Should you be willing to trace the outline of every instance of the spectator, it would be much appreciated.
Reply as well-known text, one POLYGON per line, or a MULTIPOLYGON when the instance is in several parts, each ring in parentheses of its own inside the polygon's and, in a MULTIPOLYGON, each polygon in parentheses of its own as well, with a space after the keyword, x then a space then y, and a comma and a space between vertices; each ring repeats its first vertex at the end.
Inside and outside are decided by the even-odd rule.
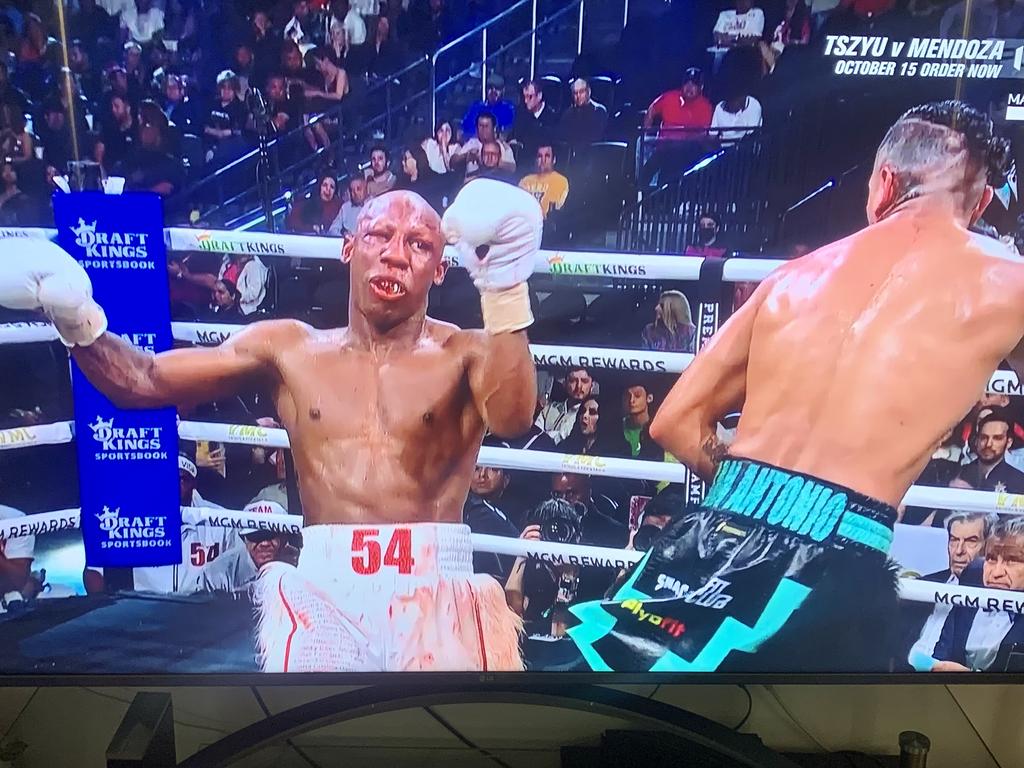
MULTIPOLYGON (((28 583, 32 562, 34 558, 35 535, 29 535, 9 538, 0 543, 0 592, 4 607, 9 609, 13 603, 23 602, 22 592, 28 583)), ((6 505, 0 505, 0 519, 7 520, 25 517, 23 512, 6 505)))
POLYGON ((109 114, 101 132, 102 139, 105 149, 105 155, 108 163, 114 166, 121 162, 126 158, 133 143, 136 126, 132 108, 126 97, 115 93, 109 100, 109 114))
POLYGON ((82 40, 74 39, 69 48, 69 68, 75 88, 90 103, 96 103, 101 95, 102 87, 98 69, 93 66, 89 52, 82 40))
POLYGON ((348 0, 331 0, 331 20, 328 28, 332 32, 337 29, 341 29, 345 34, 348 46, 361 46, 366 42, 367 30, 365 22, 360 14, 353 8, 348 0))
POLYGON ((746 92, 746 88, 738 84, 726 99, 716 105, 711 123, 711 127, 723 144, 732 144, 750 134, 762 125, 762 110, 760 102, 746 92))
POLYGON ((10 83, 7 65, 0 56, 0 107, 8 105, 12 108, 13 112, 5 112, 0 108, 0 129, 9 127, 7 120, 14 111, 24 113, 29 107, 28 99, 20 90, 10 83))
POLYGON ((594 381, 586 367, 578 366, 567 370, 564 382, 564 388, 567 395, 565 401, 552 401, 542 409, 534 424, 549 435, 556 445, 566 439, 572 431, 578 411, 585 400, 593 393, 594 381))
POLYGON ((280 50, 283 39, 283 34, 275 34, 270 16, 265 10, 255 9, 252 14, 248 37, 254 60, 254 73, 257 77, 258 82, 262 82, 269 73, 268 67, 274 67, 280 59, 280 50))
POLYGON ((944 38, 1015 38, 1024 37, 1024 6, 1017 0, 985 0, 981 2, 974 0, 960 0, 947 8, 942 16, 939 27, 940 36, 944 38))
MULTIPOLYGON (((302 107, 300 100, 289 96, 285 77, 280 74, 270 74, 266 81, 266 96, 268 112, 273 129, 279 136, 303 125, 302 107)), ((310 137, 314 145, 316 140, 310 137)))
POLYGON ((804 0, 786 0, 783 19, 779 23, 774 31, 771 46, 773 53, 777 56, 781 55, 788 46, 805 46, 810 42, 811 30, 811 15, 810 10, 804 0))
MULTIPOLYGON (((424 150, 418 145, 412 145, 403 151, 401 168, 402 174, 396 188, 415 192, 425 199, 436 210, 440 211, 444 209, 444 194, 446 190, 443 177, 435 173, 430 167, 424 150)), ((500 160, 500 148, 497 152, 500 160)))
POLYGON ((147 44, 152 41, 154 35, 164 30, 165 26, 164 11, 153 3, 153 0, 134 0, 134 3, 127 4, 120 17, 121 28, 130 40, 140 44, 147 44))
POLYGON ((752 45, 759 41, 764 31, 764 15, 762 9, 753 6, 753 0, 735 0, 735 8, 721 11, 713 31, 715 43, 720 47, 731 47, 741 45, 752 45))
MULTIPOLYGON (((355 62, 350 60, 349 55, 351 50, 348 41, 347 35, 343 27, 339 25, 329 25, 328 30, 328 38, 325 42, 324 49, 336 65, 349 71, 350 65, 355 62)), ((353 75, 357 71, 353 69, 353 75)))
MULTIPOLYGON (((463 522, 468 525, 473 533, 502 536, 514 538, 519 536, 520 530, 511 518, 518 516, 508 508, 502 497, 509 485, 510 477, 504 469, 477 465, 471 481, 470 491, 463 509, 463 522)), ((473 552, 474 572, 489 574, 503 583, 508 578, 515 558, 482 552, 473 552)), ((508 444, 493 440, 491 445, 508 448, 508 444)))
POLYGON ((294 0, 292 6, 293 12, 292 16, 285 26, 283 32, 283 37, 300 47, 312 45, 312 23, 309 12, 309 6, 307 0, 294 0))
POLYGON ((655 321, 646 325, 642 333, 641 343, 643 349, 667 352, 695 353, 696 327, 692 320, 691 309, 687 298, 682 292, 671 290, 662 292, 655 307, 655 321))
POLYGON ((486 87, 485 99, 471 104, 462 122, 462 128, 465 139, 476 135, 478 116, 485 112, 490 113, 494 118, 497 131, 505 131, 512 127, 515 119, 515 108, 513 104, 503 98, 504 78, 499 74, 493 73, 488 75, 486 87))
POLYGON ((318 176, 316 189, 314 193, 294 204, 288 216, 288 227, 291 232, 323 234, 328 231, 340 212, 342 204, 337 191, 337 181, 331 171, 324 171, 318 176))
POLYGON ((220 279, 215 282, 210 298, 210 302, 205 320, 209 322, 222 323, 241 323, 244 319, 239 306, 241 296, 236 286, 229 279, 220 279))
POLYGON ((961 468, 960 477, 976 489, 1017 494, 1024 493, 1024 473, 1014 468, 1005 462, 1007 451, 1012 447, 1014 439, 1012 433, 1014 421, 1005 409, 998 408, 979 420, 977 429, 973 439, 973 447, 978 458, 961 468))
MULTIPOLYGON (((710 213, 705 213, 700 216, 696 233, 697 239, 697 245, 690 244, 686 248, 683 255, 712 257, 719 258, 726 254, 727 249, 719 240, 721 226, 717 217, 710 213)), ((736 311, 749 296, 750 291, 756 287, 756 283, 743 287, 742 301, 734 302, 733 311, 736 311)))
POLYGON ((487 111, 483 111, 478 114, 476 136, 469 139, 456 151, 452 155, 452 162, 455 167, 464 166, 467 180, 475 176, 480 172, 482 148, 484 142, 497 142, 499 149, 499 160, 498 169, 509 174, 515 173, 516 165, 513 150, 509 144, 497 138, 495 128, 495 118, 493 114, 487 111))
MULTIPOLYGON (((269 563, 281 560, 288 536, 270 530, 244 529, 238 532, 243 546, 235 546, 202 571, 200 578, 200 592, 222 592, 237 595, 249 592, 259 575, 260 569, 269 563)), ((287 514, 280 504, 271 501, 262 501, 247 504, 244 511, 250 514, 287 514)))
POLYGON ((650 407, 653 402, 653 395, 649 393, 647 385, 639 382, 628 384, 623 393, 623 410, 625 415, 622 421, 622 433, 630 447, 632 457, 637 457, 641 452, 642 434, 649 424, 651 419, 650 407))
POLYGON ((217 276, 221 280, 226 279, 234 283, 238 290, 240 296, 238 304, 243 316, 249 316, 258 310, 265 298, 269 271, 259 258, 249 255, 232 254, 226 257, 217 276))
POLYGON ((559 451, 573 455, 590 455, 626 458, 630 457, 630 448, 623 438, 622 434, 609 419, 602 420, 600 413, 600 402, 595 396, 589 396, 582 403, 576 414, 574 425, 569 435, 559 446, 559 451))
POLYGON ((187 314, 193 319, 197 319, 196 310, 209 302, 217 280, 213 275, 206 281, 202 270, 198 270, 196 275, 191 274, 189 257, 176 254, 168 254, 169 297, 173 316, 187 314), (205 282, 209 282, 211 287, 207 288, 205 282))
POLYGON ((368 196, 366 179, 361 177, 351 177, 348 183, 348 200, 342 203, 339 213, 329 227, 328 234, 335 236, 342 236, 355 233, 359 215, 368 196))
POLYGON ((422 145, 430 167, 436 174, 446 174, 452 170, 452 157, 460 150, 460 146, 457 142, 453 142, 453 132, 451 122, 443 119, 435 128, 433 137, 424 140, 422 145))
POLYGON ((128 93, 134 104, 146 93, 150 84, 147 79, 142 60, 142 48, 137 42, 129 41, 123 45, 123 69, 128 85, 128 93))
POLYGON ((582 518, 580 543, 609 547, 620 548, 626 545, 628 538, 628 528, 618 520, 620 512, 618 503, 606 495, 594 493, 590 476, 570 473, 556 473, 551 477, 551 498, 564 500, 574 505, 582 505, 585 511, 582 518))
POLYGON ((397 182, 397 177, 390 169, 389 165, 390 159, 388 151, 383 145, 379 145, 371 151, 370 160, 370 166, 365 175, 367 182, 367 193, 370 198, 376 197, 392 190, 397 182))
MULTIPOLYGON (((981 513, 956 513, 946 520, 947 539, 948 569, 922 576, 921 580, 942 584, 959 585, 961 577, 965 570, 981 552, 990 533, 995 517, 981 513)), ((908 655, 908 663, 918 671, 930 671, 935 662, 932 653, 950 611, 951 605, 937 603, 927 617, 923 619, 916 635, 916 639, 908 655)))
POLYGON ((253 81, 254 59, 253 52, 248 42, 242 42, 235 46, 232 64, 233 70, 239 83, 239 98, 244 104, 247 100, 251 87, 257 85, 253 81))
MULTIPOLYGON (((210 111, 204 127, 204 133, 225 159, 240 152, 240 138, 247 124, 249 115, 244 104, 239 98, 239 81, 232 70, 223 70, 217 78, 218 99, 210 111)), ((212 150, 207 153, 208 161, 214 156, 212 150)))
POLYGON ((307 98, 321 99, 335 104, 343 100, 349 91, 349 81, 346 71, 333 61, 329 52, 326 48, 316 48, 311 54, 318 72, 323 80, 322 88, 306 92, 307 98))
MULTIPOLYGON (((961 671, 1005 671, 1008 653, 1016 646, 1024 644, 1024 614, 1013 612, 954 606, 944 624, 932 655, 934 661, 930 671, 942 672, 961 671)), ((1024 591, 1024 518, 1013 517, 998 520, 985 543, 982 581, 985 588, 1020 592, 1024 591)))
POLYGON ((417 52, 427 55, 433 54, 451 35, 454 25, 451 13, 447 6, 446 0, 411 0, 406 18, 405 31, 411 45, 417 52))
POLYGON ((531 156, 542 143, 551 142, 560 117, 545 103, 542 80, 526 80, 522 86, 522 106, 516 110, 513 124, 511 145, 517 150, 521 149, 527 156, 531 156))
POLYGON ((105 10, 97 5, 96 0, 79 0, 77 10, 71 13, 69 27, 88 47, 94 51, 102 41, 110 41, 116 38, 118 30, 118 22, 105 10))
POLYGON ((543 143, 536 149, 536 161, 537 173, 525 175, 519 182, 520 187, 533 195, 538 201, 541 207, 545 220, 551 209, 561 210, 565 204, 569 193, 569 183, 567 178, 555 170, 556 156, 554 147, 549 143, 543 143))
POLYGON ((2 105, 0 108, 6 112, 4 120, 7 127, 0 131, 0 157, 12 159, 16 162, 22 162, 34 158, 34 145, 32 135, 27 131, 25 117, 19 110, 13 109, 8 105, 2 105))
POLYGON ((495 139, 482 142, 480 152, 480 163, 476 172, 472 174, 467 173, 465 181, 467 182, 477 178, 488 178, 514 184, 515 180, 513 174, 502 166, 502 160, 503 148, 502 143, 495 139))
MULTIPOLYGON (((181 189, 184 183, 184 174, 179 160, 170 156, 166 151, 164 145, 164 133, 167 126, 157 123, 146 121, 139 126, 139 141, 129 152, 126 158, 117 169, 116 175, 123 176, 126 180, 126 189, 133 191, 152 191, 166 198, 181 189)), ((166 120, 160 110, 154 110, 161 119, 166 120)))
POLYGON ((164 85, 164 100, 163 111, 168 120, 175 125, 181 134, 199 135, 199 116, 194 102, 186 95, 185 88, 182 78, 178 75, 171 74, 166 77, 164 85))
POLYGON ((367 42, 359 48, 357 56, 362 70, 368 75, 376 77, 384 77, 398 70, 405 55, 400 41, 394 38, 391 32, 391 24, 387 17, 382 16, 378 19, 373 39, 367 42))
POLYGON ((559 122, 559 132, 563 141, 574 146, 586 145, 599 141, 603 138, 608 120, 608 115, 606 107, 592 100, 590 85, 582 78, 578 78, 571 83, 572 106, 563 113, 559 122))
POLYGON ((667 91, 661 94, 648 108, 644 118, 644 129, 651 129, 656 123, 660 125, 659 136, 664 139, 679 139, 703 138, 703 133, 711 125, 714 109, 710 101, 704 96, 701 70, 693 66, 685 71, 680 88, 667 91))
POLYGON ((30 226, 35 224, 36 208, 33 202, 19 187, 18 166, 10 160, 3 160, 0 166, 0 208, 0 226, 30 226))

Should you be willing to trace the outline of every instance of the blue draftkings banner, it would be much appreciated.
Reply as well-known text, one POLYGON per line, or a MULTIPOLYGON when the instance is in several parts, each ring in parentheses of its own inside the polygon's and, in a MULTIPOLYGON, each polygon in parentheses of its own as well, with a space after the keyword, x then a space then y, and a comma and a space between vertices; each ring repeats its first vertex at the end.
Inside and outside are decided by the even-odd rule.
MULTIPOLYGON (((75 363, 71 364, 81 507, 81 523, 88 566, 133 567, 181 563, 181 521, 177 459, 177 427, 175 410, 119 410, 89 382, 75 363)), ((108 315, 109 331, 150 352, 170 350, 172 342, 161 201, 157 195, 145 193, 119 195, 87 192, 53 196, 59 244, 84 266, 92 281, 95 298, 108 315)))

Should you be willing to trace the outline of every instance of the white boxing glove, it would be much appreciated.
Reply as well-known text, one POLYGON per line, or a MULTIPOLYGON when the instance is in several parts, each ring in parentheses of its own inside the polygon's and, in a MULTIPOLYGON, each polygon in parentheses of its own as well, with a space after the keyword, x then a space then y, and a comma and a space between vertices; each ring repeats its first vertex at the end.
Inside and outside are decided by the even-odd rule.
POLYGON ((465 185, 444 214, 441 225, 445 240, 457 250, 459 263, 468 270, 481 294, 485 328, 490 334, 520 330, 533 323, 526 280, 533 274, 536 255, 540 248, 543 225, 543 217, 539 204, 532 195, 510 184, 490 179, 477 179, 465 185))
POLYGON ((56 244, 41 238, 7 239, 0 248, 0 305, 13 309, 24 310, 42 309, 54 324, 63 343, 68 346, 88 346, 103 334, 108 326, 104 311, 92 298, 91 282, 85 270, 66 252, 56 244))

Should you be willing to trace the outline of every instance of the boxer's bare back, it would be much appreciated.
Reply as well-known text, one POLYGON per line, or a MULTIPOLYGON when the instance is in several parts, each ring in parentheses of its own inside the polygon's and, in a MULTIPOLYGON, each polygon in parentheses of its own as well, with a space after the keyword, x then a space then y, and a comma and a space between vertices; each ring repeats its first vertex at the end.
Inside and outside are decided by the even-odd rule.
POLYGON ((459 522, 486 423, 496 433, 509 436, 527 431, 531 423, 536 392, 535 373, 525 332, 494 334, 461 329, 426 317, 427 292, 444 277, 439 217, 420 197, 409 193, 391 193, 369 202, 360 218, 358 231, 343 249, 350 267, 349 327, 322 331, 293 320, 273 320, 250 325, 216 348, 176 350, 154 356, 143 353, 109 332, 89 346, 74 349, 75 359, 93 384, 124 407, 186 406, 224 397, 247 388, 263 386, 271 390, 283 425, 289 435, 306 523, 359 523, 459 522))
POLYGON ((1016 365, 1024 323, 1024 263, 998 241, 971 233, 936 201, 921 199, 907 203, 875 225, 784 266, 771 274, 698 356, 661 409, 651 434, 708 480, 726 449, 716 439, 713 424, 728 412, 744 409, 729 454, 762 461, 831 481, 896 506, 927 463, 945 432, 965 415, 984 390, 992 371, 1007 357, 1016 365))

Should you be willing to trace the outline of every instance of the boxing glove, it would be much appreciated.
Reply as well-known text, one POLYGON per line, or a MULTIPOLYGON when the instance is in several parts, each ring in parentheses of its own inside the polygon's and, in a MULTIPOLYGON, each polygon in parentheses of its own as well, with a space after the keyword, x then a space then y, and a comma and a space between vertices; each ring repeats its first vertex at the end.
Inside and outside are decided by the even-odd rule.
POLYGON ((53 323, 62 342, 67 346, 88 346, 103 334, 108 326, 104 311, 92 298, 92 285, 84 269, 67 253, 57 245, 47 240, 31 238, 7 242, 0 263, 0 305, 13 309, 24 310, 41 309, 53 323))
POLYGON ((535 258, 540 247, 543 224, 543 217, 539 204, 532 195, 510 184, 490 179, 477 179, 464 186, 443 216, 441 226, 445 240, 456 249, 459 261, 469 272, 480 292, 485 328, 490 333, 510 332, 523 329, 533 323, 526 281, 534 270, 535 258))

